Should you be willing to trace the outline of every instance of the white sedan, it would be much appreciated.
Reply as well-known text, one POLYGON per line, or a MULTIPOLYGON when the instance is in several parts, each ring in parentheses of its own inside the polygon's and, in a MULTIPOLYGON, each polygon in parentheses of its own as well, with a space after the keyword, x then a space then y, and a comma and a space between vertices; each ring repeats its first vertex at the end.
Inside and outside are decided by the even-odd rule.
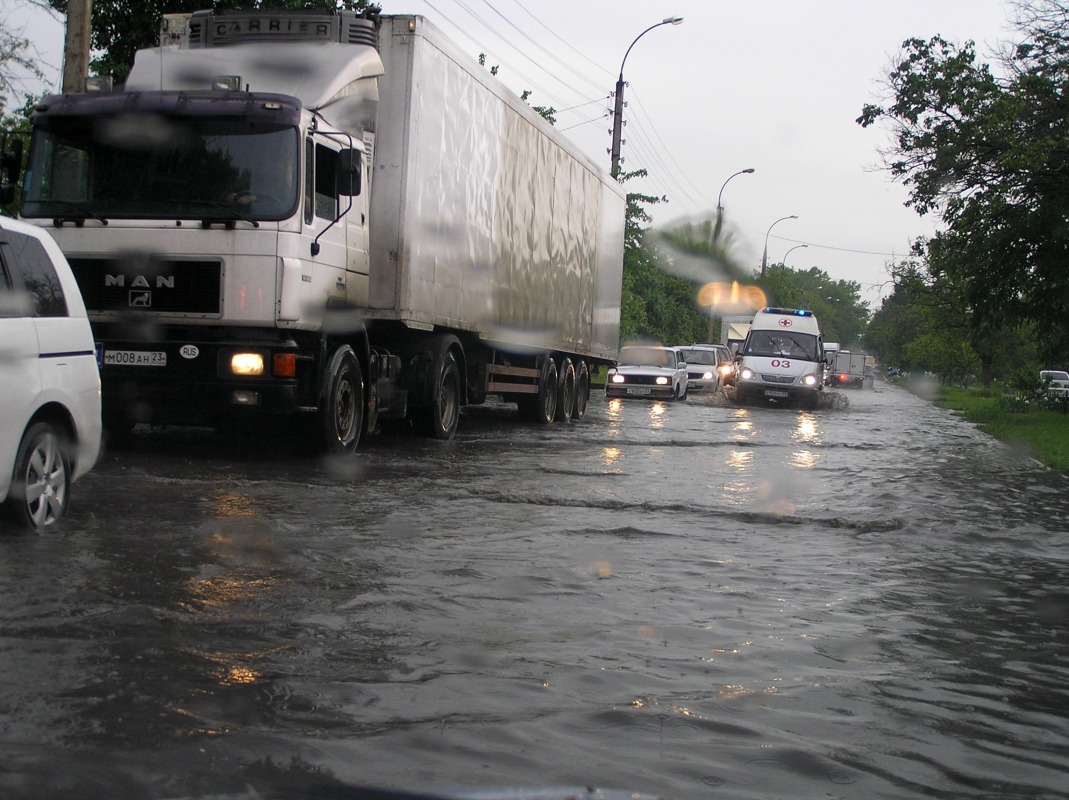
POLYGON ((637 397, 682 400, 686 398, 688 387, 687 366, 680 348, 649 345, 634 345, 621 348, 616 366, 609 369, 604 390, 608 398, 619 397, 637 397))

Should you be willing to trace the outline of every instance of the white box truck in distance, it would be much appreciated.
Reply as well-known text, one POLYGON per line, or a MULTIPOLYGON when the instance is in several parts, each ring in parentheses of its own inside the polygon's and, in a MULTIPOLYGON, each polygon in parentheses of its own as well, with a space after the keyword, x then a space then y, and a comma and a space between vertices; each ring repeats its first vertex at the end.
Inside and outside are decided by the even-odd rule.
POLYGON ((625 200, 621 186, 421 16, 258 10, 168 16, 161 41, 175 44, 140 51, 123 90, 44 97, 36 107, 20 212, 52 231, 74 269, 88 306, 100 355, 105 419, 111 427, 150 423, 230 425, 242 417, 295 418, 330 451, 349 452, 382 421, 396 420, 439 439, 453 437, 462 407, 495 395, 517 404, 525 417, 545 423, 584 416, 592 367, 613 362, 618 348, 625 200))
POLYGON ((790 402, 811 407, 818 403, 823 391, 825 360, 822 336, 817 318, 810 310, 767 307, 755 314, 748 335, 739 352, 739 362, 736 380, 736 399, 741 402, 762 401, 777 403, 790 402))

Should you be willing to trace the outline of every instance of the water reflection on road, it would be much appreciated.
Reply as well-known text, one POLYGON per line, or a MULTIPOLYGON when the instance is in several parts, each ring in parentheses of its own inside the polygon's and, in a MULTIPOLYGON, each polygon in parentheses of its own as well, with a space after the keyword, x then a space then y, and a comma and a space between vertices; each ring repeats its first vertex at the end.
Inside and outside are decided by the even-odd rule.
POLYGON ((516 424, 507 405, 473 409, 453 443, 379 437, 350 462, 319 461, 256 441, 231 445, 197 432, 144 432, 77 484, 71 520, 58 532, 0 538, 0 796, 180 797, 300 783, 344 783, 404 788, 597 785, 679 797, 1067 797, 1069 721, 1069 482, 900 389, 848 392, 849 406, 812 411, 737 407, 699 394, 683 404, 593 399, 587 421, 545 428, 516 424))

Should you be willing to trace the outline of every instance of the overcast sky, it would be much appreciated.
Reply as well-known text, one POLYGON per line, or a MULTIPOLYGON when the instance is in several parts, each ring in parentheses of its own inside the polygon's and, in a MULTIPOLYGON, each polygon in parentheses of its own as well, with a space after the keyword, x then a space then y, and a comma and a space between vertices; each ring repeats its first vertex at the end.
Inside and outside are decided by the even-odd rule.
MULTIPOLYGON (((736 257, 744 264, 759 266, 769 227, 783 216, 799 216, 777 223, 768 237, 768 259, 798 269, 820 266, 834 278, 859 282, 863 298, 874 305, 886 291, 887 263, 906 254, 913 238, 933 232, 936 222, 905 208, 906 190, 879 167, 879 149, 889 143, 885 130, 863 129, 854 122, 865 103, 883 100, 882 79, 905 38, 940 35, 953 42, 975 41, 982 57, 1013 36, 1011 5, 1005 0, 807 0, 633 2, 629 0, 380 0, 385 13, 423 13, 474 56, 486 52, 488 65, 499 65, 499 77, 515 91, 534 90, 529 103, 557 108, 557 125, 592 158, 609 169, 611 96, 625 53, 638 34, 667 17, 683 16, 682 24, 660 26, 643 34, 625 62, 624 170, 648 169, 648 181, 628 183, 628 190, 668 196, 669 203, 653 208, 655 228, 713 215, 722 185, 734 173, 751 166, 756 172, 733 177, 723 191, 724 218, 733 231, 736 257)), ((57 87, 62 48, 62 24, 36 11, 26 27, 57 87)), ((23 0, 0 0, 8 26, 19 23, 29 5, 23 0)))

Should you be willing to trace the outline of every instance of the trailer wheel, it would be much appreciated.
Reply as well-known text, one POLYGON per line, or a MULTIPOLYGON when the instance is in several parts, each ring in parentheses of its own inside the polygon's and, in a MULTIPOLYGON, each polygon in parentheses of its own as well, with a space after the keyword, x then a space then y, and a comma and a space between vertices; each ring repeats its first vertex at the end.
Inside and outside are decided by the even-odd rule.
POLYGON ((364 382, 361 367, 352 348, 346 345, 338 348, 331 359, 327 374, 329 381, 323 405, 319 413, 320 430, 325 451, 334 454, 354 453, 359 443, 364 420, 364 382))
POLYGON ((539 424, 551 424, 555 418, 558 393, 558 372, 556 364, 551 357, 547 356, 543 363, 536 394, 532 395, 525 395, 518 403, 520 413, 524 418, 539 424))
POLYGON ((572 420, 579 420, 584 419, 590 395, 590 373, 588 363, 584 360, 580 360, 576 369, 576 380, 575 401, 572 416, 572 420))
POLYGON ((562 357, 558 373, 557 396, 554 417, 555 421, 569 422, 572 418, 574 409, 576 392, 576 372, 570 357, 562 357))
POLYGON ((459 422, 461 399, 460 371, 453 351, 445 351, 437 359, 432 370, 431 405, 422 418, 422 433, 427 437, 442 440, 453 439, 459 422))

